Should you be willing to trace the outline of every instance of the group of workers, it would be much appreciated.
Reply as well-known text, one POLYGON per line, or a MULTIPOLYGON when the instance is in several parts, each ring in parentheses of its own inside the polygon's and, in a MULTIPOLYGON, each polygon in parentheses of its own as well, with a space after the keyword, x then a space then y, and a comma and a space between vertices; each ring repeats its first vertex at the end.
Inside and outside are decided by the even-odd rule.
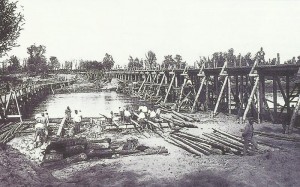
MULTIPOLYGON (((73 118, 71 114, 72 112, 69 106, 68 106, 65 111, 65 119, 59 128, 63 129, 61 130, 62 131, 58 130, 60 132, 56 135, 59 136, 64 136, 65 132, 69 130, 68 136, 73 136, 78 133, 80 132, 80 128, 82 119, 81 110, 76 110, 75 109, 73 118)), ((49 134, 48 128, 49 122, 49 116, 47 111, 40 113, 35 116, 36 123, 35 128, 35 134, 34 138, 35 148, 36 146, 37 148, 40 141, 41 145, 46 142, 47 142, 49 134)))

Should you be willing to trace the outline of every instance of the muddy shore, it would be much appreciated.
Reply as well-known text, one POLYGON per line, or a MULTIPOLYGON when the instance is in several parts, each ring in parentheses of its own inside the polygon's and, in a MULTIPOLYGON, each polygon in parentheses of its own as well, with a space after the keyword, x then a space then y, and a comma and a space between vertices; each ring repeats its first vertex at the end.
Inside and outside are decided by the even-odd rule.
MULTIPOLYGON (((20 154, 19 151, 8 146, 7 150, 0 152, 0 161, 0 186, 22 186, 26 185, 33 186, 140 186, 299 186, 300 182, 300 143, 255 136, 259 140, 273 145, 277 148, 272 147, 268 148, 264 153, 251 156, 221 155, 216 155, 199 157, 187 152, 184 150, 166 142, 160 137, 153 133, 149 132, 151 137, 147 138, 135 133, 127 134, 116 132, 107 132, 101 136, 120 137, 137 137, 142 144, 149 145, 157 145, 164 146, 169 150, 169 154, 159 155, 130 156, 114 157, 110 159, 105 159, 85 161, 69 165, 63 168, 49 169, 42 168, 34 161, 28 159, 26 155, 20 154)), ((204 132, 212 131, 212 128, 217 128, 233 134, 239 135, 241 126, 235 122, 234 116, 228 116, 221 114, 217 118, 208 120, 197 124, 198 129, 183 129, 186 132, 199 135, 204 132)), ((281 130, 280 126, 267 123, 255 124, 255 129, 267 132, 277 132, 281 130)), ((293 136, 300 136, 298 130, 293 136)), ((206 114, 201 114, 200 117, 204 119, 206 114)))

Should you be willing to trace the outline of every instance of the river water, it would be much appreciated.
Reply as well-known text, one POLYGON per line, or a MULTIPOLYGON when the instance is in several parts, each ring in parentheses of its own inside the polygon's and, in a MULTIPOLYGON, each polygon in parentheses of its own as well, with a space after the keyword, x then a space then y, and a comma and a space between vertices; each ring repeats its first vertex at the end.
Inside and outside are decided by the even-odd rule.
POLYGON ((38 106, 34 108, 33 114, 30 116, 32 117, 36 114, 43 111, 47 110, 51 118, 60 118, 64 116, 65 110, 68 105, 72 111, 72 114, 74 114, 74 110, 81 110, 82 116, 85 117, 100 117, 99 113, 109 116, 110 112, 112 111, 116 113, 119 111, 119 107, 127 107, 127 106, 131 107, 135 104, 142 104, 139 100, 131 98, 127 95, 120 94, 115 92, 98 92, 96 93, 80 93, 62 94, 50 95, 42 102, 38 106))

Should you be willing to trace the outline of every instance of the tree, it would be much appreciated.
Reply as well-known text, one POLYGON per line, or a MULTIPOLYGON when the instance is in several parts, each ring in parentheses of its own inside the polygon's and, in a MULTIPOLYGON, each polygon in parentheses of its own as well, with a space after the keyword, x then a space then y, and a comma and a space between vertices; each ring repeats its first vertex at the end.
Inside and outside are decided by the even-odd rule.
POLYGON ((71 62, 73 61, 65 61, 65 65, 64 68, 67 69, 72 70, 73 63, 71 62))
POLYGON ((7 67, 9 72, 11 73, 12 72, 16 72, 20 70, 21 68, 20 62, 18 58, 17 57, 13 55, 13 56, 10 57, 8 61, 9 64, 11 64, 7 67))
POLYGON ((156 59, 157 61, 156 54, 152 51, 151 50, 149 51, 148 52, 145 56, 146 56, 146 62, 149 64, 150 68, 150 69, 154 66, 156 65, 156 59))
POLYGON ((104 59, 103 57, 103 62, 102 62, 104 69, 109 70, 113 67, 114 63, 115 63, 112 56, 107 53, 106 52, 104 59))
POLYGON ((186 65, 186 64, 187 63, 182 61, 182 56, 177 54, 176 53, 175 59, 174 57, 175 63, 177 68, 183 68, 184 69, 186 65))
POLYGON ((0 3, 0 56, 4 55, 8 51, 17 46, 17 45, 16 41, 19 36, 22 29, 23 24, 24 20, 24 16, 19 12, 17 10, 17 2, 9 2, 9 0, 1 0, 0 3))
POLYGON ((175 61, 172 56, 173 55, 168 55, 163 57, 165 58, 162 64, 162 67, 167 68, 170 66, 174 66, 175 65, 175 61))
POLYGON ((45 55, 46 51, 46 47, 42 45, 37 46, 34 44, 27 48, 27 52, 29 55, 29 57, 27 63, 27 70, 32 73, 36 73, 41 74, 39 73, 45 74, 48 70, 47 61, 45 55))
POLYGON ((60 64, 57 58, 58 57, 52 56, 48 59, 50 60, 48 65, 49 69, 54 70, 56 70, 60 68, 60 64))

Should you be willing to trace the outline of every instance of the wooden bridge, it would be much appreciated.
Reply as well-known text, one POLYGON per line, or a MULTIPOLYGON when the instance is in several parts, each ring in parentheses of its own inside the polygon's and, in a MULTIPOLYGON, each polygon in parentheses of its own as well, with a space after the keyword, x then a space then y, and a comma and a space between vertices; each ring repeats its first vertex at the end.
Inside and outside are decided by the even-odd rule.
POLYGON ((228 67, 227 62, 221 67, 210 68, 207 64, 203 63, 200 68, 170 69, 121 69, 113 70, 107 73, 128 85, 130 89, 130 93, 157 104, 166 105, 173 103, 178 111, 183 110, 193 112, 200 110, 211 111, 214 117, 220 112, 233 113, 241 112, 244 121, 249 116, 255 117, 259 122, 262 120, 270 120, 274 123, 280 123, 290 121, 292 127, 295 123, 296 117, 298 113, 300 97, 300 69, 299 71, 300 64, 258 65, 258 60, 251 66, 240 66, 228 67), (132 81, 136 83, 131 85, 132 81), (279 102, 281 98, 283 103, 279 102))
POLYGON ((52 94, 54 94, 56 89, 65 87, 70 85, 74 83, 74 80, 70 80, 68 81, 63 81, 44 84, 38 84, 22 85, 15 89, 10 90, 6 90, 6 92, 4 92, 0 93, 0 119, 8 118, 19 118, 22 123, 22 116, 26 116, 28 114, 32 111, 34 106, 40 101, 44 99, 47 95, 52 94))

